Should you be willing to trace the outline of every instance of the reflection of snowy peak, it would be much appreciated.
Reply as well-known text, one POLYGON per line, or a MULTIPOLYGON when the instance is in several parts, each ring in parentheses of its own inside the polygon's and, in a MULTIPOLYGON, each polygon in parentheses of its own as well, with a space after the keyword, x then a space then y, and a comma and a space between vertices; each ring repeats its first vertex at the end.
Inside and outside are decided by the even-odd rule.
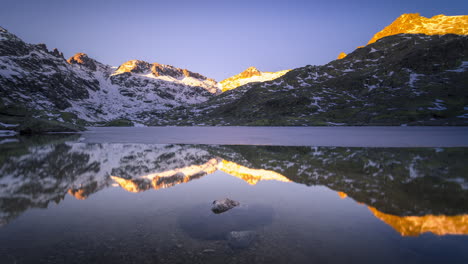
POLYGON ((233 89, 246 84, 256 82, 263 82, 273 80, 282 76, 291 70, 286 70, 275 72, 262 72, 254 67, 250 67, 241 73, 233 76, 220 82, 219 85, 223 92, 229 90, 233 89))
POLYGON ((111 144, 89 144, 66 142, 62 141, 54 142, 45 145, 28 147, 30 142, 8 143, 24 149, 24 154, 7 156, 0 164, 0 226, 30 208, 46 208, 51 201, 58 202, 68 193, 78 199, 85 199, 90 195, 114 183, 110 176, 115 175, 126 178, 132 178, 142 176, 151 173, 163 172, 169 169, 174 169, 198 164, 202 164, 211 159, 211 155, 206 151, 188 146, 176 145, 111 144))
POLYGON ((194 180, 217 171, 222 171, 253 185, 261 181, 295 182, 307 185, 323 185, 343 192, 355 200, 376 208, 386 214, 405 215, 441 214, 453 215, 468 212, 467 200, 468 182, 464 164, 467 154, 460 148, 434 149, 331 148, 321 147, 226 146, 187 145, 105 144, 90 144, 68 141, 73 138, 53 138, 51 143, 33 142, 22 139, 18 142, 11 142, 0 145, 0 222, 4 224, 30 208, 46 208, 50 202, 59 202, 67 193, 78 199, 85 199, 95 192, 116 184, 129 191, 136 192, 166 188, 194 180), (8 153, 12 149, 17 149, 14 153, 8 153))

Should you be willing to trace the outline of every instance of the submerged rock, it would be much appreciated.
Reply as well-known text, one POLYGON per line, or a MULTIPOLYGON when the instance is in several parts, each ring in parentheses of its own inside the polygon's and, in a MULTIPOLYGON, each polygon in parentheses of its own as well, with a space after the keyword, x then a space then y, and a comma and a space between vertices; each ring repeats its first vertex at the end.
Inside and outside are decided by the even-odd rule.
POLYGON ((240 203, 236 201, 232 200, 228 198, 224 198, 226 199, 217 200, 213 201, 211 210, 212 210, 213 213, 218 214, 225 212, 239 205, 240 203))
POLYGON ((227 240, 229 232, 243 230, 256 230, 256 229, 271 223, 273 219, 273 210, 271 207, 263 205, 257 205, 247 205, 238 206, 221 214, 214 214, 204 205, 199 205, 184 211, 184 213, 179 216, 178 223, 181 229, 191 237, 195 239, 206 240, 227 240))
POLYGON ((241 249, 249 247, 255 240, 258 234, 254 231, 248 230, 246 231, 234 231, 230 232, 227 236, 228 243, 231 248, 236 249, 241 249))

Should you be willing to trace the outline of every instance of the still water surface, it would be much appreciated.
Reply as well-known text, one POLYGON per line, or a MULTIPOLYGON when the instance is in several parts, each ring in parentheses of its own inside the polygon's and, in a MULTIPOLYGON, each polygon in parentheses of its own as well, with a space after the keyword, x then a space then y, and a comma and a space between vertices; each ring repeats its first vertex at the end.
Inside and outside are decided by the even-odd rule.
POLYGON ((53 135, 30 138, 9 138, 0 145, 0 263, 468 263, 468 149, 464 147, 395 148, 228 145, 207 145, 89 142, 81 136, 53 135), (210 211, 212 200, 226 198, 240 201, 240 206, 221 214, 214 214, 210 211))

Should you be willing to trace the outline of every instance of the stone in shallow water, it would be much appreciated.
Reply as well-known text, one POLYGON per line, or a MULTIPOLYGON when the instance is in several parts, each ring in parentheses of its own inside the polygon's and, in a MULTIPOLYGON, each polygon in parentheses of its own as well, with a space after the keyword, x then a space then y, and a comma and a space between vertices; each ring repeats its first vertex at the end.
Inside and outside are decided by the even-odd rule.
POLYGON ((262 205, 245 205, 236 207, 221 214, 213 214, 211 210, 204 204, 187 209, 179 216, 178 221, 180 228, 192 238, 203 240, 226 240, 228 235, 231 231, 248 230, 253 230, 271 223, 273 218, 273 209, 270 207, 262 205))
POLYGON ((246 231, 231 231, 227 236, 228 243, 231 248, 234 249, 241 249, 249 247, 255 240, 258 234, 254 231, 248 230, 246 231))
POLYGON ((226 199, 222 199, 213 201, 211 210, 215 213, 218 214, 225 212, 239 205, 240 203, 236 201, 232 200, 228 198, 224 198, 226 199))

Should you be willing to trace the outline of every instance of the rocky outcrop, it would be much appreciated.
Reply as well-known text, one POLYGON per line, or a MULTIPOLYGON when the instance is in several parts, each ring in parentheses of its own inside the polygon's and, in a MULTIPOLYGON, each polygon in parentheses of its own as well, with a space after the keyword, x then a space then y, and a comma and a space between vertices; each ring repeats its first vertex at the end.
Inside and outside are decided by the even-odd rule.
POLYGON ((87 56, 86 54, 82 53, 78 53, 68 59, 67 62, 71 64, 76 64, 81 65, 93 71, 97 70, 96 69, 96 67, 95 60, 92 59, 87 56))
POLYGON ((342 52, 338 55, 337 59, 342 59, 346 57, 348 55, 346 53, 342 52))
POLYGON ((147 62, 139 60, 130 60, 120 65, 116 71, 115 70, 114 74, 118 74, 127 72, 132 73, 146 73, 151 67, 151 65, 147 62))
POLYGON ((240 203, 236 201, 232 200, 228 198, 226 198, 222 199, 213 201, 211 209, 215 214, 219 214, 227 211, 237 206, 239 206, 240 203))
MULTIPOLYGON (((411 14, 403 14, 382 30, 374 35, 366 45, 372 44, 382 38, 399 34, 414 34, 437 35, 453 34, 462 35, 468 35, 468 16, 451 16, 439 15, 429 18, 424 17, 417 13, 413 13, 411 14)), ((343 52, 338 55, 338 60, 343 58, 347 55, 343 52)), ((357 49, 363 48, 365 46, 359 46, 357 49)))
POLYGON ((400 34, 414 34, 437 35, 453 34, 462 35, 468 35, 468 15, 456 16, 452 16, 438 15, 431 18, 427 18, 417 13, 411 13, 409 14, 403 14, 388 26, 381 31, 377 33, 371 38, 367 44, 371 44, 382 38, 389 36, 400 34))
POLYGON ((71 101, 81 100, 89 98, 89 92, 94 91, 99 89, 99 82, 95 80, 87 78, 78 72, 74 71, 62 56, 58 50, 50 52, 44 44, 27 44, 17 37, 2 28, 0 31, 0 96, 3 104, 19 106, 40 111, 62 111, 67 108, 72 106, 71 101))

